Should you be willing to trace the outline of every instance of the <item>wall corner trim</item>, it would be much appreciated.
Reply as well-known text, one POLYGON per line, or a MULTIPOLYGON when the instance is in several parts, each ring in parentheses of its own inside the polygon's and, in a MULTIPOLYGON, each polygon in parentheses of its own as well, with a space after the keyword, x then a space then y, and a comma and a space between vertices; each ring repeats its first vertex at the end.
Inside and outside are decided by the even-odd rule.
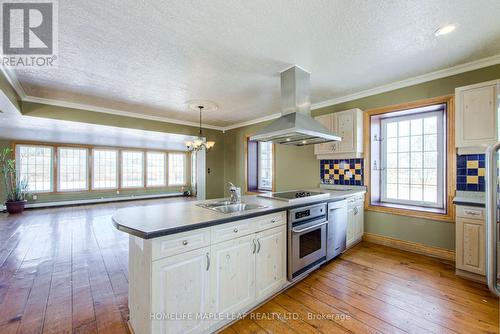
POLYGON ((371 233, 364 233, 363 240, 369 242, 394 248, 410 252, 428 256, 440 259, 455 262, 455 251, 437 247, 430 246, 415 242, 403 240, 371 233))

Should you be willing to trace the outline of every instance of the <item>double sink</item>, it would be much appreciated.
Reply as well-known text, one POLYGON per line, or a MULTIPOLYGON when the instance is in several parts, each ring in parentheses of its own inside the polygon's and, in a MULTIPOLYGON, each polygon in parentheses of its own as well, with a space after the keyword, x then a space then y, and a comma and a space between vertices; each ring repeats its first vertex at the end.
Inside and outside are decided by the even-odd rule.
POLYGON ((197 204, 197 206, 215 211, 226 214, 246 211, 251 210, 266 208, 266 206, 257 204, 246 203, 242 202, 238 203, 234 203, 229 201, 216 201, 218 202, 213 202, 197 204))

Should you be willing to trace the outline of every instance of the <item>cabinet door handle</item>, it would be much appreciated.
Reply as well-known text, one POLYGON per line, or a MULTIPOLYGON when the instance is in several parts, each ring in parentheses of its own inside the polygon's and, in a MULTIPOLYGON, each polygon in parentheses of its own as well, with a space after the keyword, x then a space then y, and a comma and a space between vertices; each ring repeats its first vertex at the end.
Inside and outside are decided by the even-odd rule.
POLYGON ((271 223, 275 223, 276 221, 276 219, 272 219, 271 222, 271 223))
POLYGON ((234 228, 233 232, 234 230, 234 233, 236 233, 238 232, 238 228, 234 228))
POLYGON ((206 253, 207 265, 206 270, 208 271, 210 267, 210 256, 208 252, 206 253))
POLYGON ((259 253, 261 248, 260 240, 258 238, 257 240, 258 246, 257 253, 259 253))
POLYGON ((257 245, 256 244, 255 239, 252 240, 253 245, 253 249, 252 254, 255 254, 256 253, 256 249, 257 245))
POLYGON ((183 240, 182 243, 184 246, 188 245, 188 241, 187 240, 183 240))

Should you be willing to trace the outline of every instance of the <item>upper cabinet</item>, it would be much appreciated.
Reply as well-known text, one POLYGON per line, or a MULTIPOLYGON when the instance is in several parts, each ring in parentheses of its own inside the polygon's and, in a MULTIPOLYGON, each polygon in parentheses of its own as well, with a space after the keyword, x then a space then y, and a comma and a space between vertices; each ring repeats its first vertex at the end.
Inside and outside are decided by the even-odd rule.
POLYGON ((361 158, 363 154, 363 111, 359 109, 352 109, 348 110, 320 116, 316 117, 316 120, 323 124, 326 127, 334 134, 342 138, 341 142, 330 142, 322 144, 316 144, 314 149, 318 159, 338 159, 361 158))
POLYGON ((497 116, 498 104, 498 80, 457 88, 455 91, 456 107, 456 146, 458 150, 458 154, 470 154, 485 153, 486 148, 498 140, 498 120, 497 116))

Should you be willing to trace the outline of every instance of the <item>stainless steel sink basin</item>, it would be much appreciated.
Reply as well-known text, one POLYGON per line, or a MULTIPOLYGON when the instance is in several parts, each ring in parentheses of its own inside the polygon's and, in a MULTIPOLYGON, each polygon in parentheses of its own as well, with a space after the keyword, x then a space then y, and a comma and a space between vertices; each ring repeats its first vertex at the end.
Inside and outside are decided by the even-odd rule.
POLYGON ((210 208, 229 205, 232 203, 229 201, 215 201, 217 202, 203 203, 198 205, 198 206, 206 208, 210 208))
POLYGON ((221 201, 219 202, 215 202, 199 204, 198 206, 216 211, 218 212, 227 214, 228 213, 242 212, 245 211, 259 209, 264 208, 267 206, 257 204, 241 203, 235 203, 231 204, 231 202, 227 201, 221 201))

